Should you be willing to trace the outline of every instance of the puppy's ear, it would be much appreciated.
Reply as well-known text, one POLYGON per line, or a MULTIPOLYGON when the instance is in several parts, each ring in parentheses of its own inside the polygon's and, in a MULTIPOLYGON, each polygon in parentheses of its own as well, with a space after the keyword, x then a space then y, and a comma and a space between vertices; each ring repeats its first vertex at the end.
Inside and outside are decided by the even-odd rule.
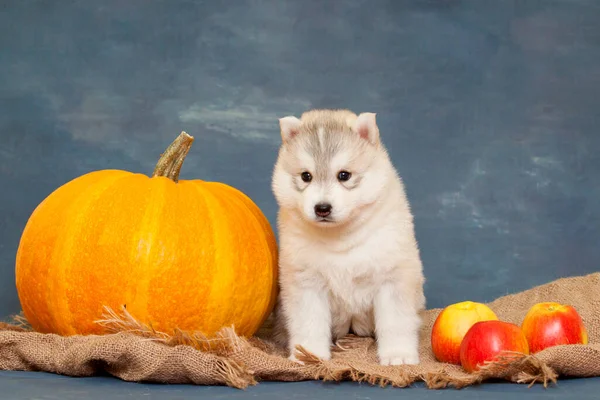
POLYGON ((301 122, 297 117, 291 116, 285 116, 287 117, 280 118, 279 121, 281 136, 284 143, 288 141, 299 132, 299 129, 301 122))
POLYGON ((379 141, 379 130, 376 121, 376 113, 365 112, 359 114, 354 121, 352 129, 362 138, 368 141, 373 144, 377 144, 379 141))

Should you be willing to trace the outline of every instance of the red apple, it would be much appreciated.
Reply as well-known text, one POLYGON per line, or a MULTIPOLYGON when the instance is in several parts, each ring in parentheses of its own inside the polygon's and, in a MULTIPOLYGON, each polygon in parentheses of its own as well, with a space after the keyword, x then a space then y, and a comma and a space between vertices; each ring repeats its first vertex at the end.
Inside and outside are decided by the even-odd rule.
POLYGON ((504 352, 518 352, 524 354, 529 354, 528 342, 520 327, 514 324, 497 320, 483 321, 475 323, 466 334, 461 344, 460 351, 460 358, 462 367, 468 372, 474 372, 487 361, 492 361, 504 352))
POLYGON ((586 329, 580 316, 572 306, 568 305, 564 305, 554 302, 543 302, 536 304, 530 308, 523 321, 521 327, 528 341, 531 353, 535 353, 552 346, 568 344, 588 344, 588 338, 586 329))
POLYGON ((441 311, 434 323, 431 334, 431 341, 433 353, 438 361, 447 363, 460 364, 460 346, 464 336, 474 323, 487 320, 498 320, 497 315, 485 304, 469 301, 457 303, 448 306, 441 311))

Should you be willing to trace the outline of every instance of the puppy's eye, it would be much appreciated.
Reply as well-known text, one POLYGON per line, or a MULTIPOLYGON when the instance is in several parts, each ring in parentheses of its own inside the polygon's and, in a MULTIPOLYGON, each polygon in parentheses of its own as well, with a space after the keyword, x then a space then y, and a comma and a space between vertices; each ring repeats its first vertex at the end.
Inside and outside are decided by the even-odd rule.
POLYGON ((338 174, 338 180, 341 181, 348 181, 350 178, 351 177, 351 173, 347 171, 340 171, 338 174))
POLYGON ((301 178, 303 181, 308 183, 309 182, 312 180, 312 176, 308 171, 307 173, 306 171, 301 173, 301 178))

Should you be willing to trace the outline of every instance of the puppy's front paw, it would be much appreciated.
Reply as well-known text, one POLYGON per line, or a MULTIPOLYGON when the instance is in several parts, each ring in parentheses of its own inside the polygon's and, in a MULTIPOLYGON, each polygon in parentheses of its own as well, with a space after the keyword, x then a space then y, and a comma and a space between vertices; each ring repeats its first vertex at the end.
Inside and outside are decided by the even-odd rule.
POLYGON ((398 349, 391 349, 384 351, 380 351, 379 354, 380 364, 385 366, 390 365, 414 365, 419 364, 420 361, 418 351, 414 350, 398 349))

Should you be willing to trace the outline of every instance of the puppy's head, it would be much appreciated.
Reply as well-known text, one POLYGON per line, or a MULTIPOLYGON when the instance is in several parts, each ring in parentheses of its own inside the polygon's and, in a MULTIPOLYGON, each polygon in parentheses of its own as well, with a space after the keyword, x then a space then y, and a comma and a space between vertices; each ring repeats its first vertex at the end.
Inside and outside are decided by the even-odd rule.
POLYGON ((323 228, 342 225, 359 216, 361 211, 374 204, 381 194, 392 171, 386 167, 387 154, 380 142, 379 132, 374 113, 363 113, 358 115, 346 110, 313 110, 303 114, 300 119, 292 116, 279 119, 282 143, 273 176, 272 187, 279 206, 297 211, 307 221, 323 228))

